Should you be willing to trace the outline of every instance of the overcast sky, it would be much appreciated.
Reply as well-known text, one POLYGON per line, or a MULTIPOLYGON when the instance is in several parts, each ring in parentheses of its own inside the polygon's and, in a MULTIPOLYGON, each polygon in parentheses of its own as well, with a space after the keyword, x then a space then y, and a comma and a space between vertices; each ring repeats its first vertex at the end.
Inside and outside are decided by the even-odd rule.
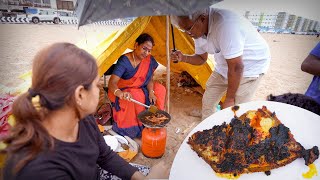
POLYGON ((310 19, 320 21, 320 0, 223 0, 223 1, 217 4, 213 5, 213 7, 216 7, 229 9, 237 11, 238 13, 243 12, 247 10, 264 11, 283 11, 310 19))

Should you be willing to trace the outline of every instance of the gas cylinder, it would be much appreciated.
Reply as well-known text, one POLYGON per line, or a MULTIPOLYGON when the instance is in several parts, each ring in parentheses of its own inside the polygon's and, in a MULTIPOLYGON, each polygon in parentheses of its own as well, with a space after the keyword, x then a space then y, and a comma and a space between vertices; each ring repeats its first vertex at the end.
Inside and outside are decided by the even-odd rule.
POLYGON ((167 134, 166 128, 151 128, 145 127, 142 132, 142 141, 141 150, 144 156, 148 157, 149 158, 158 158, 162 157, 165 151, 166 146, 166 142, 167 134))

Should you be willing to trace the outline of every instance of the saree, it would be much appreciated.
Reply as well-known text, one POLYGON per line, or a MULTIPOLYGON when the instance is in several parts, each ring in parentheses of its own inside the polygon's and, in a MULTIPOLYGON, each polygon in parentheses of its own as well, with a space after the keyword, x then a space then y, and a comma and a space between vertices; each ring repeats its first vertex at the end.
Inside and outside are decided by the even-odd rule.
MULTIPOLYGON (((150 105, 149 97, 149 93, 147 89, 147 86, 153 76, 153 73, 158 66, 158 64, 154 58, 150 55, 141 61, 139 65, 135 68, 131 65, 130 61, 126 55, 122 55, 118 60, 114 70, 113 74, 120 77, 120 79, 117 85, 120 90, 124 92, 129 92, 135 100, 139 101, 145 104, 150 105)), ((122 100, 115 96, 112 92, 107 92, 112 105, 114 122, 111 128, 116 132, 124 136, 128 136, 131 138, 141 137, 141 133, 144 127, 140 121, 137 117, 138 114, 147 109, 140 105, 134 103, 127 100, 122 100)), ((160 110, 164 110, 165 98, 166 90, 164 86, 158 83, 154 82, 154 93, 157 99, 156 104, 155 104, 160 110)))

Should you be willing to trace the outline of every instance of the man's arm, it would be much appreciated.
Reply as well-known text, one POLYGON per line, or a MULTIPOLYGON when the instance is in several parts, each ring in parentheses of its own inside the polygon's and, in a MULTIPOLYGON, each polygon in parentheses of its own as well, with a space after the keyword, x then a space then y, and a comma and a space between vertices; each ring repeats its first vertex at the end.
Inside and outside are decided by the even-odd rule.
POLYGON ((311 54, 309 54, 305 59, 301 65, 301 70, 308 73, 318 76, 320 76, 320 58, 317 57, 311 54))
POLYGON ((198 55, 199 54, 190 55, 182 54, 182 52, 178 50, 177 51, 171 52, 170 56, 172 61, 184 62, 187 63, 195 65, 201 65, 205 63, 208 58, 208 53, 206 53, 198 55))
POLYGON ((243 70, 244 66, 242 60, 242 56, 240 56, 235 58, 229 59, 226 60, 228 65, 228 86, 226 96, 226 98, 223 104, 222 103, 222 108, 226 108, 234 105, 235 103, 235 97, 243 74, 243 70))
POLYGON ((183 62, 195 65, 201 65, 205 63, 208 58, 208 53, 203 53, 205 54, 197 55, 199 54, 189 55, 183 55, 182 62, 183 62))

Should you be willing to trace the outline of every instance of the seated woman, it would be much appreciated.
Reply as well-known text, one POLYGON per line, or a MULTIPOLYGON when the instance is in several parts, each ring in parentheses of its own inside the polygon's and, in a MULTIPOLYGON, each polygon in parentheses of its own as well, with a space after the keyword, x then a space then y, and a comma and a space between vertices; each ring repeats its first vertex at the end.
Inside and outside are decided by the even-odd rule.
MULTIPOLYGON (((6 148, 2 153, 7 155, 3 176, 4 179, 75 179, 79 180, 100 179, 99 175, 104 173, 99 173, 99 169, 105 170, 123 179, 145 179, 146 177, 111 150, 105 142, 103 137, 99 131, 95 120, 91 114, 95 112, 99 98, 99 83, 98 68, 95 59, 85 51, 76 47, 75 45, 67 43, 56 43, 40 51, 34 59, 32 71, 33 72, 31 88, 25 93, 21 95, 14 101, 13 108, 13 114, 17 123, 3 142, 7 144, 6 148)), ((161 178, 164 168, 162 164, 155 168, 152 168, 147 178, 161 178)))
POLYGON ((138 120, 137 115, 146 109, 142 106, 134 103, 130 101, 130 97, 147 105, 154 103, 159 109, 163 110, 166 91, 165 87, 158 83, 153 83, 153 74, 158 65, 158 64, 154 58, 150 53, 154 45, 154 39, 148 34, 144 33, 137 38, 134 46, 134 50, 121 56, 118 60, 108 85, 109 90, 108 95, 113 105, 113 117, 114 119, 113 130, 119 134, 128 136, 132 138, 140 137, 143 127, 142 123, 138 120))

